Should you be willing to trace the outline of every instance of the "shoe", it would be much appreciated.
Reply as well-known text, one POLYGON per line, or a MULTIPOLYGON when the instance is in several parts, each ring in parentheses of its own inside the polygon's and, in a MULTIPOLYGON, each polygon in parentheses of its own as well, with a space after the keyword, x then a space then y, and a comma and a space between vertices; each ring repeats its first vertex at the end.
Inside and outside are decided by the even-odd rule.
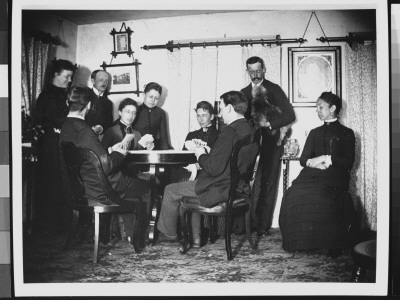
POLYGON ((156 240, 154 244, 158 244, 162 242, 178 242, 178 236, 176 235, 172 237, 165 234, 161 232, 159 232, 156 240))
POLYGON ((343 250, 341 249, 329 249, 327 253, 327 256, 336 259, 334 258, 338 258, 343 252, 343 250))
POLYGON ((270 234, 269 230, 260 230, 262 231, 258 231, 257 234, 258 237, 267 236, 271 235, 270 234))
POLYGON ((199 234, 194 234, 193 237, 193 243, 192 247, 195 248, 200 248, 201 244, 201 239, 199 234))

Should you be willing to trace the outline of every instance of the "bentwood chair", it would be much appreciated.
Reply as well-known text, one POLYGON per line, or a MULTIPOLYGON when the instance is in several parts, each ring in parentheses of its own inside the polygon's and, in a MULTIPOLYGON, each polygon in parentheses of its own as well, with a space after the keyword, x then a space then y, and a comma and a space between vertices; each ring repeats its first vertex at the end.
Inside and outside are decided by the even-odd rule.
POLYGON ((256 249, 251 234, 251 185, 253 177, 255 173, 254 171, 259 151, 259 144, 254 139, 252 133, 237 142, 231 155, 230 164, 230 171, 231 177, 228 201, 219 203, 213 207, 206 207, 193 203, 189 197, 180 202, 181 216, 180 220, 182 228, 184 240, 179 251, 184 254, 192 247, 191 213, 197 213, 210 217, 211 221, 211 233, 210 242, 213 243, 215 242, 213 231, 215 233, 218 217, 224 217, 225 223, 224 230, 226 251, 228 260, 232 260, 233 256, 231 243, 232 225, 234 216, 241 214, 245 214, 245 228, 247 238, 252 249, 256 249))
POLYGON ((99 157, 93 151, 76 147, 73 143, 63 142, 60 147, 61 155, 61 162, 65 189, 68 194, 70 201, 70 205, 73 211, 72 221, 69 235, 66 242, 65 249, 68 249, 76 233, 78 223, 79 213, 82 212, 94 214, 94 246, 93 263, 97 263, 98 258, 99 240, 100 215, 105 214, 111 214, 130 213, 135 214, 134 222, 133 245, 136 253, 141 252, 145 246, 145 239, 144 232, 146 231, 147 221, 146 205, 140 199, 128 199, 134 203, 128 206, 127 202, 120 198, 119 194, 115 192, 103 170, 99 157), (92 206, 88 204, 88 200, 85 194, 85 189, 79 171, 83 161, 89 161, 95 168, 99 182, 107 195, 107 202, 103 205, 100 204, 92 206))

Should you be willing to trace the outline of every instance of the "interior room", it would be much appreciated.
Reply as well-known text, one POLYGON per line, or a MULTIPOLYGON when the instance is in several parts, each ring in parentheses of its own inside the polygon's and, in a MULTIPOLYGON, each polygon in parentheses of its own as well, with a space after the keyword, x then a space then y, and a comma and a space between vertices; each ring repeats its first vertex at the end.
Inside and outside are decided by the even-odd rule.
MULTIPOLYGON (((22 9, 22 108, 24 121, 34 119, 37 98, 50 74, 45 72, 55 59, 70 60, 76 67, 71 85, 81 84, 92 88, 91 72, 97 69, 104 69, 113 75, 129 74, 129 83, 118 86, 117 81, 110 80, 108 97, 113 103, 114 120, 118 118, 118 104, 127 97, 143 103, 143 90, 148 82, 157 82, 163 87, 158 105, 166 112, 170 146, 177 151, 182 149, 187 133, 199 128, 195 110, 197 102, 205 100, 214 106, 224 92, 239 91, 251 82, 246 69, 246 60, 253 55, 263 57, 266 67, 265 78, 281 87, 293 107, 296 117, 290 138, 298 146, 286 161, 282 158, 280 178, 270 235, 260 237, 253 233, 257 249, 250 248, 244 235, 232 235, 234 257, 232 261, 226 261, 224 237, 220 236, 217 241, 182 255, 176 245, 150 246, 144 253, 136 254, 132 247, 119 241, 99 245, 98 264, 92 264, 93 241, 90 233, 74 244, 70 250, 62 250, 66 234, 49 237, 34 230, 35 218, 37 214, 34 175, 35 170, 34 133, 23 134, 22 197, 23 249, 23 283, 195 283, 228 282, 277 283, 322 282, 345 283, 354 282, 355 272, 354 248, 350 248, 337 258, 327 257, 325 250, 287 252, 281 247, 282 239, 279 227, 279 215, 283 194, 303 169, 298 160, 310 130, 322 124, 316 112, 316 100, 327 84, 342 99, 343 105, 339 118, 340 122, 355 132, 355 161, 350 174, 349 192, 356 211, 360 230, 356 242, 376 241, 378 218, 378 107, 377 10, 370 8, 345 9, 241 10, 63 10, 51 9, 22 9), (329 63, 329 73, 310 74, 302 79, 299 62, 304 57, 316 57, 329 63), (29 59, 38 60, 37 75, 32 79, 23 72, 29 59), (128 46, 116 40, 118 33, 126 33, 128 46), (112 65, 122 65, 122 72, 112 65)), ((363 282, 377 283, 375 268, 368 268, 363 282)))

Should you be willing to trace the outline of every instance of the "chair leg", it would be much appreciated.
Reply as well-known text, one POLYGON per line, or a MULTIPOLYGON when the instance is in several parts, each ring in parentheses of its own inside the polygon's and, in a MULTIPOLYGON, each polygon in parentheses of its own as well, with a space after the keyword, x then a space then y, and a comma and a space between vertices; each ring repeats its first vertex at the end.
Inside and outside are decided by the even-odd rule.
POLYGON ((157 237, 156 234, 157 234, 156 227, 158 219, 159 211, 159 202, 158 196, 153 196, 152 194, 151 201, 152 201, 151 206, 150 218, 149 223, 148 236, 147 236, 149 243, 153 243, 155 242, 157 237))
POLYGON ((213 244, 214 244, 218 237, 218 217, 216 216, 211 216, 209 217, 210 223, 210 243, 213 244))
POLYGON ((75 210, 73 210, 72 218, 71 222, 69 235, 67 238, 67 240, 64 247, 64 250, 66 250, 69 248, 72 241, 76 233, 77 229, 78 222, 79 216, 79 211, 75 210))
POLYGON ((180 208, 180 221, 181 229, 183 233, 183 241, 179 250, 181 254, 185 254, 190 248, 190 243, 191 239, 190 234, 190 229, 188 228, 191 223, 189 213, 181 205, 180 208))
POLYGON ((231 242, 232 224, 231 218, 231 215, 228 213, 226 217, 225 224, 225 243, 227 255, 227 259, 232 261, 233 257, 231 242))
POLYGON ((98 257, 99 240, 99 236, 100 218, 100 214, 97 212, 94 213, 95 217, 95 225, 94 223, 95 228, 94 233, 95 233, 94 240, 94 248, 93 263, 97 263, 98 257))
POLYGON ((133 232, 133 243, 134 249, 136 253, 141 253, 145 247, 145 234, 147 233, 148 219, 148 214, 146 209, 146 205, 147 204, 142 201, 140 201, 136 206, 135 212, 135 216, 133 232))
POLYGON ((245 214, 245 225, 246 235, 249 242, 250 246, 254 251, 256 248, 253 241, 251 234, 251 212, 249 209, 245 214))

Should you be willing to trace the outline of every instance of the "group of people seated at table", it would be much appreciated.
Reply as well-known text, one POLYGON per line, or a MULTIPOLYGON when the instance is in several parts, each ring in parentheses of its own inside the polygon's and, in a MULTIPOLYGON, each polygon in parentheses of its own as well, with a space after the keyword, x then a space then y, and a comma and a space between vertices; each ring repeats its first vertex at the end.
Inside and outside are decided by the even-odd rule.
MULTIPOLYGON (((130 205, 130 199, 137 198, 146 203, 149 211, 151 202, 149 178, 138 165, 124 163, 129 150, 169 150, 166 112, 156 105, 162 93, 162 87, 153 81, 145 86, 143 103, 139 105, 134 99, 126 98, 118 104, 118 120, 112 121, 112 102, 107 98, 108 74, 102 70, 93 71, 91 79, 93 88, 82 85, 69 86, 74 70, 72 63, 60 60, 55 63, 52 85, 41 94, 37 101, 38 123, 42 124, 45 133, 38 150, 48 153, 53 149, 53 157, 57 157, 59 144, 70 141, 78 147, 92 150, 100 158, 104 171, 115 191, 130 205), (50 135, 53 142, 45 144, 50 135)), ((343 103, 338 96, 330 92, 323 92, 316 102, 318 116, 324 125, 311 130, 300 158, 300 163, 304 168, 283 197, 279 221, 285 251, 317 249, 321 248, 339 251, 347 246, 349 227, 356 227, 351 199, 347 191, 354 158, 355 139, 353 131, 340 123, 337 119, 343 103)), ((166 186, 163 194, 160 215, 157 225, 157 243, 178 241, 178 225, 179 203, 187 198, 209 208, 227 200, 230 181, 229 161, 235 143, 260 128, 270 128, 272 123, 268 118, 271 112, 271 106, 266 97, 257 97, 249 100, 241 91, 229 91, 220 96, 220 111, 216 112, 208 101, 200 101, 195 108, 199 129, 188 133, 182 149, 194 151, 197 160, 196 164, 174 169, 171 173, 172 182, 166 186), (215 120, 217 112, 226 126, 221 130, 216 129, 215 120), (249 109, 252 105, 252 123, 245 116, 249 109), (193 178, 186 176, 195 173, 193 178)), ((86 160, 80 171, 89 205, 108 205, 112 204, 97 180, 93 166, 86 160)), ((194 214, 193 243, 198 247, 200 243, 200 218, 194 214)), ((133 214, 122 215, 126 237, 132 235, 133 214)), ((59 172, 53 159, 51 167, 55 173, 48 169, 43 173, 47 177, 59 172)), ((44 189, 58 189, 60 185, 50 186, 52 182, 43 177, 44 189)), ((270 134, 284 134, 287 130, 271 130, 270 134)), ((48 157, 39 155, 39 162, 48 161, 48 157)), ((45 164, 44 168, 49 168, 49 163, 45 164)))

